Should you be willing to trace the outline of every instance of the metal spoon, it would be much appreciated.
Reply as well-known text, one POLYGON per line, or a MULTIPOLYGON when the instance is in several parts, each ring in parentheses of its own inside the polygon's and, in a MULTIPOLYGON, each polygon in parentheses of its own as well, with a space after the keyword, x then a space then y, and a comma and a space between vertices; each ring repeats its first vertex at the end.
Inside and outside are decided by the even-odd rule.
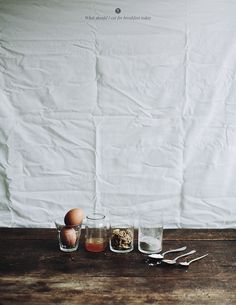
POLYGON ((193 250, 189 252, 181 255, 177 257, 174 259, 171 260, 165 259, 161 261, 168 264, 176 264, 176 263, 179 258, 193 254, 197 251, 195 250, 193 250))
POLYGON ((192 262, 199 260, 207 256, 209 254, 206 254, 204 255, 191 260, 188 262, 180 262, 178 263, 179 265, 188 267, 192 262))
POLYGON ((163 259, 166 254, 174 252, 178 252, 186 250, 187 247, 185 245, 184 247, 176 249, 172 249, 162 253, 163 254, 153 254, 147 255, 151 258, 158 259, 163 259))

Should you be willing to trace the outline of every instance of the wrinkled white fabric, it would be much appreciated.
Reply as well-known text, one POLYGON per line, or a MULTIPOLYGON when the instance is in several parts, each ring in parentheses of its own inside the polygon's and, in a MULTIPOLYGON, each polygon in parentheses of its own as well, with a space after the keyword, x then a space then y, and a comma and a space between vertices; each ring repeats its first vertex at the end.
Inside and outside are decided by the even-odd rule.
POLYGON ((0 226, 19 227, 49 227, 54 216, 74 207, 81 207, 87 212, 95 207, 127 206, 140 213, 152 209, 164 210, 164 227, 223 228, 236 227, 236 18, 236 2, 232 0, 180 0, 120 1, 100 0, 96 1, 60 0, 0 0, 0 226), (121 11, 118 15, 115 11, 118 4, 121 11))

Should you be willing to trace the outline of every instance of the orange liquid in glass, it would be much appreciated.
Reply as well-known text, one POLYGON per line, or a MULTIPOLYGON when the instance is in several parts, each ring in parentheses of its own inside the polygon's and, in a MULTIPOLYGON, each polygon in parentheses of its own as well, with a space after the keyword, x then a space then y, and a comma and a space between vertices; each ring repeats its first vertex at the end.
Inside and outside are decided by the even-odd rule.
POLYGON ((100 252, 104 251, 107 245, 107 243, 106 239, 102 238, 90 238, 85 241, 85 249, 90 252, 100 252))

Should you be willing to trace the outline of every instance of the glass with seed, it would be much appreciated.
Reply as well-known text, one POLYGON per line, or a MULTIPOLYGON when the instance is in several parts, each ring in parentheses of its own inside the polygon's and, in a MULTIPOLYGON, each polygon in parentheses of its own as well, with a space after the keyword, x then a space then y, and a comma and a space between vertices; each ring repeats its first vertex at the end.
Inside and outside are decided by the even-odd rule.
POLYGON ((140 252, 148 254, 154 253, 158 253, 162 250, 163 232, 163 216, 161 212, 150 211, 139 215, 138 241, 138 248, 140 252))
POLYGON ((129 207, 129 209, 120 207, 122 208, 114 209, 110 210, 110 238, 109 240, 110 250, 114 252, 121 253, 125 253, 130 252, 133 250, 134 244, 134 231, 133 216, 133 212, 129 207))
POLYGON ((97 212, 92 212, 92 213, 86 216, 85 237, 85 249, 90 252, 101 252, 105 250, 107 246, 107 227, 106 218, 104 214, 97 212))

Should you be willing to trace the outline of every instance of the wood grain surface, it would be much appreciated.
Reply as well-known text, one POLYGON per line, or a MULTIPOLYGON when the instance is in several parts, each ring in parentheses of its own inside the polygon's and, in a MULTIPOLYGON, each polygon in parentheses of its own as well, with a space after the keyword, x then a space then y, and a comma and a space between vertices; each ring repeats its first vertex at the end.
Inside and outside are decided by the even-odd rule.
MULTIPOLYGON (((55 229, 16 229, 0 228, 0 305, 28 304, 65 304, 72 305, 76 304, 93 305, 103 304, 122 305, 142 304, 175 305, 195 304, 206 305, 210 304, 221 305, 236 305, 236 230, 232 229, 222 230, 202 230, 187 229, 165 230, 164 235, 163 250, 187 245, 187 250, 196 249, 197 253, 192 256, 193 257, 209 253, 205 259, 194 263, 187 269, 182 267, 165 265, 149 266, 146 262, 146 256, 137 251, 137 237, 135 241, 135 251, 124 254, 112 253, 109 249, 101 253, 89 253, 84 250, 84 231, 82 235, 79 250, 71 254, 61 252, 58 247, 55 229)), ((170 259, 177 254, 169 254, 170 259)))

